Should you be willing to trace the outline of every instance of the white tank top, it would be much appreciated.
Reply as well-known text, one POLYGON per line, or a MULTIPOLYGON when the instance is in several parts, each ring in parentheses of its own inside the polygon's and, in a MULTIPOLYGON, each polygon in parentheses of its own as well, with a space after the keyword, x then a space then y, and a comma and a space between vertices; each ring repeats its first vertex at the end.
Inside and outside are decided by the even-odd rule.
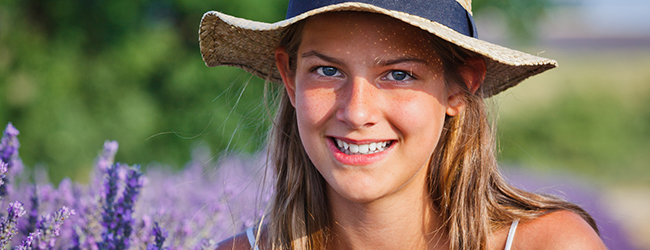
MULTIPOLYGON (((509 250, 511 249, 514 237, 519 221, 519 219, 515 219, 512 223, 510 227, 506 242, 506 245, 504 250, 509 250)), ((259 248, 257 244, 256 243, 256 239, 253 231, 253 227, 246 229, 246 235, 248 239, 250 245, 253 249, 254 250, 259 250, 259 248)))

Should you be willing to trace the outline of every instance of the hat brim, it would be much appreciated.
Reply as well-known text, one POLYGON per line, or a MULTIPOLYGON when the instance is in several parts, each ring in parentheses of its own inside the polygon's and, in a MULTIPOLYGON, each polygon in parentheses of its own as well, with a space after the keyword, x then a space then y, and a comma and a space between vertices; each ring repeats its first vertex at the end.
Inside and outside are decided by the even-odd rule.
POLYGON ((322 7, 306 12, 292 18, 270 24, 248 20, 213 11, 205 13, 201 21, 199 32, 199 40, 202 57, 207 66, 212 67, 222 65, 239 67, 263 79, 274 82, 281 83, 282 79, 275 66, 274 50, 278 45, 286 28, 297 22, 321 13, 337 11, 363 11, 387 15, 422 29, 460 47, 481 55, 485 58, 487 70, 486 76, 480 90, 485 97, 489 97, 515 85, 527 78, 557 66, 557 62, 553 60, 536 56, 463 35, 445 26, 433 21, 406 13, 384 9, 373 5, 361 3, 344 3, 322 7))

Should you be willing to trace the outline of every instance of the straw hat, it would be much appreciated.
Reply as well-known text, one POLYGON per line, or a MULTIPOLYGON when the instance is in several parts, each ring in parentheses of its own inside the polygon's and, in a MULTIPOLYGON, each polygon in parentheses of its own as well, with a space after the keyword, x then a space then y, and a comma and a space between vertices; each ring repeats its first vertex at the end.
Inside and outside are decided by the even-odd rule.
POLYGON ((489 97, 517 84, 527 78, 558 66, 556 61, 524 53, 477 39, 476 32, 471 10, 471 0, 410 0, 398 2, 394 0, 360 0, 360 2, 348 2, 340 0, 290 0, 286 19, 272 24, 252 21, 213 11, 204 14, 199 29, 200 50, 206 65, 210 67, 222 65, 239 67, 263 79, 279 83, 283 82, 275 66, 274 51, 287 27, 299 21, 321 13, 336 11, 363 11, 387 15, 427 31, 451 43, 484 56, 487 68, 486 79, 481 87, 485 97, 489 97))

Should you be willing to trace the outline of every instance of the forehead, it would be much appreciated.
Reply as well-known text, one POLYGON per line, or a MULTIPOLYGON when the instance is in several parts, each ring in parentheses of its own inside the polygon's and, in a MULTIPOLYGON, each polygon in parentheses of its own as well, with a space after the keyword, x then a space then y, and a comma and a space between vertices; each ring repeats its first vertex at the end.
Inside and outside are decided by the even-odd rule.
POLYGON ((419 57, 429 57, 435 54, 429 38, 423 30, 388 16, 373 13, 348 11, 346 12, 334 12, 321 14, 307 19, 303 30, 301 48, 308 47, 317 49, 334 48, 340 51, 348 52, 361 48, 371 56, 394 54, 406 54, 419 57))

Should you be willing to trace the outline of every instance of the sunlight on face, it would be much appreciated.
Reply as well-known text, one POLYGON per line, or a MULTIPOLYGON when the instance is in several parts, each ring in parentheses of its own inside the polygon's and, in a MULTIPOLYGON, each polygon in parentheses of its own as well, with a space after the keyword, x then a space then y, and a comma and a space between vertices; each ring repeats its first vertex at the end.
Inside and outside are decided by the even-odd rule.
POLYGON ((425 185, 427 164, 439 139, 446 113, 456 108, 448 105, 449 94, 445 87, 441 62, 421 30, 392 18, 375 14, 355 12, 324 13, 309 19, 305 25, 298 53, 295 73, 285 79, 287 90, 296 111, 301 140, 311 160, 328 183, 330 199, 343 199, 355 202, 369 202, 394 195, 423 193, 425 185))

